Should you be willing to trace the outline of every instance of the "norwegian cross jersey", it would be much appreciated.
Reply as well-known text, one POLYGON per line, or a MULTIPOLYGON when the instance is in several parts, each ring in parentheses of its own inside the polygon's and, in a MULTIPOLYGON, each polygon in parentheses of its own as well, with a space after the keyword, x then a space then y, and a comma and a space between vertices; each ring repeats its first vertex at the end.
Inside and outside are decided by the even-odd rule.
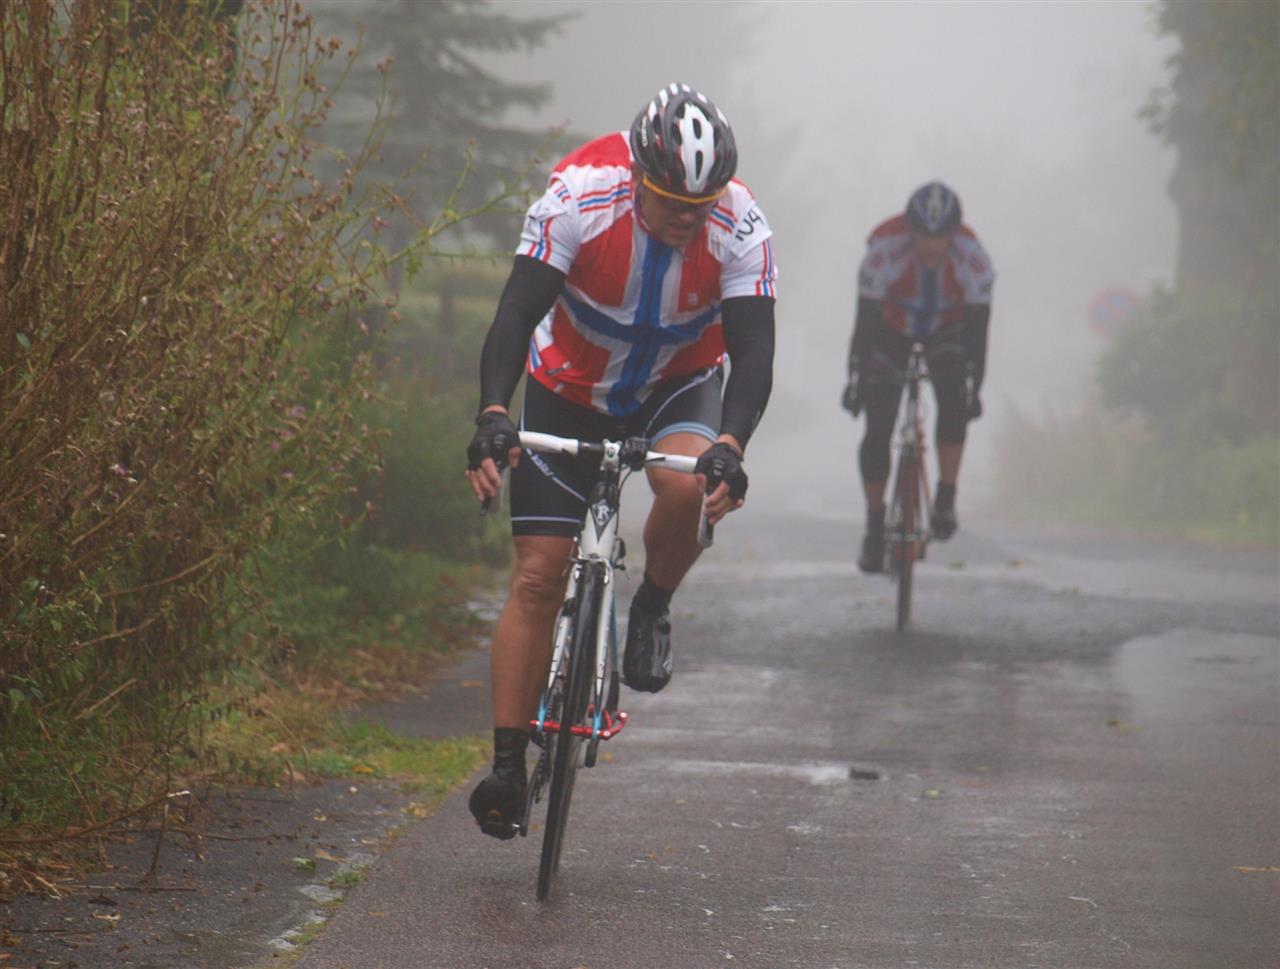
POLYGON ((868 249, 859 271, 859 296, 882 301, 884 324, 913 338, 923 339, 961 319, 964 304, 987 304, 991 302, 994 273, 990 259, 975 234, 966 226, 960 226, 954 233, 944 263, 933 272, 920 265, 912 249, 910 228, 904 215, 898 215, 879 225, 868 238, 868 249))
POLYGON ((661 380, 716 366, 725 356, 720 309, 723 299, 741 296, 775 296, 776 269, 768 224, 746 185, 732 180, 696 238, 682 248, 669 247, 644 230, 635 206, 631 172, 632 156, 625 131, 592 141, 567 156, 552 172, 546 192, 528 210, 517 252, 551 265, 566 275, 565 285, 548 315, 538 324, 530 343, 528 370, 532 378, 573 403, 619 417, 632 415, 661 380))

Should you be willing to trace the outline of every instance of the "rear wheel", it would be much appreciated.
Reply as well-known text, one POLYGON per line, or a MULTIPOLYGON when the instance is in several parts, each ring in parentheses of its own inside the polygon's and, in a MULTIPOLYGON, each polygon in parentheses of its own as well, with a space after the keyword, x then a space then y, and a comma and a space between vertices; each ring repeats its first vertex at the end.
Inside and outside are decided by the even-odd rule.
POLYGON ((604 588, 603 575, 594 569, 583 577, 574 624, 565 658, 564 685, 564 700, 560 713, 560 730, 551 741, 553 746, 546 826, 544 833, 537 885, 537 898, 544 901, 548 896, 552 877, 558 868, 576 774, 578 757, 583 737, 571 732, 571 727, 582 724, 589 701, 596 646, 595 639, 604 588))
POLYGON ((913 573, 913 566, 917 555, 913 536, 916 527, 919 465, 914 457, 904 457, 900 464, 895 501, 898 505, 895 534, 893 540, 897 581, 897 603, 896 628, 900 632, 908 625, 910 617, 913 573))

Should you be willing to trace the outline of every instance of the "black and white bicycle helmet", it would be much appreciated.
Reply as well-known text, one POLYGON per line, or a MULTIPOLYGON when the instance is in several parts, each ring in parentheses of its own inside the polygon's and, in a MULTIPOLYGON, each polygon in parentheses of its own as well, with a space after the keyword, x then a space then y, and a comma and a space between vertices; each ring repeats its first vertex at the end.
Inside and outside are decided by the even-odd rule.
POLYGON ((906 218, 914 230, 925 235, 940 235, 952 232, 961 225, 962 213, 960 201, 956 193, 940 181, 932 181, 918 188, 909 198, 906 209, 906 218))
POLYGON ((696 202, 711 200, 727 185, 735 173, 738 159, 733 132, 723 113, 704 95, 687 85, 674 83, 660 90, 656 97, 638 113, 630 129, 630 145, 635 161, 660 192, 696 202))

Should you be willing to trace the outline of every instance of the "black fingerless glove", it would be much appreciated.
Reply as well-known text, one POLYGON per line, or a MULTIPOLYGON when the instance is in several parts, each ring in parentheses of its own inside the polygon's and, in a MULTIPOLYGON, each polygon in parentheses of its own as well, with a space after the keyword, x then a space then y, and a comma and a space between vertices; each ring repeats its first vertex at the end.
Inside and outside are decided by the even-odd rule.
POLYGON ((861 394, 862 378, 860 358, 856 355, 850 357, 848 368, 848 380, 841 397, 841 406, 855 417, 859 416, 863 407, 863 400, 861 394))
POLYGON ((507 414, 497 411, 490 411, 480 414, 476 419, 477 429, 467 449, 468 463, 468 470, 477 470, 485 458, 492 458, 500 472, 506 467, 509 449, 519 446, 518 430, 507 414))
POLYGON ((748 477, 742 466, 742 456, 729 445, 723 442, 716 442, 698 458, 695 468, 696 473, 706 475, 706 493, 710 494, 723 481, 728 483, 730 488, 730 497, 735 501, 744 497, 748 486, 748 477))

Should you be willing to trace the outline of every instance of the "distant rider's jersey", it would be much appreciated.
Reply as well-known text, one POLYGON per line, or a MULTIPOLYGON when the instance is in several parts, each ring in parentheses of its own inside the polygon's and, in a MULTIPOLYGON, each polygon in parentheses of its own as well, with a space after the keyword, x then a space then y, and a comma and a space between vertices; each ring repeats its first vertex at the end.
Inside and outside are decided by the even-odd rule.
POLYGON ((905 217, 900 214, 879 225, 868 238, 868 249, 859 271, 859 296, 882 301, 884 324, 911 337, 922 339, 962 319, 964 304, 987 304, 991 302, 994 273, 990 259, 973 231, 963 224, 954 232, 944 263, 933 272, 921 266, 913 251, 909 226, 905 217))
POLYGON ((716 204, 699 235, 683 248, 669 247, 643 229, 634 202, 630 149, 626 133, 613 133, 589 143, 567 156, 552 172, 546 193, 528 209, 518 253, 544 262, 566 274, 566 282, 550 313, 538 324, 530 343, 528 369, 533 379, 575 404, 623 417, 633 414, 660 380, 714 367, 725 355, 720 309, 723 299, 744 296, 775 296, 776 269, 768 224, 747 187, 734 180, 716 204))

